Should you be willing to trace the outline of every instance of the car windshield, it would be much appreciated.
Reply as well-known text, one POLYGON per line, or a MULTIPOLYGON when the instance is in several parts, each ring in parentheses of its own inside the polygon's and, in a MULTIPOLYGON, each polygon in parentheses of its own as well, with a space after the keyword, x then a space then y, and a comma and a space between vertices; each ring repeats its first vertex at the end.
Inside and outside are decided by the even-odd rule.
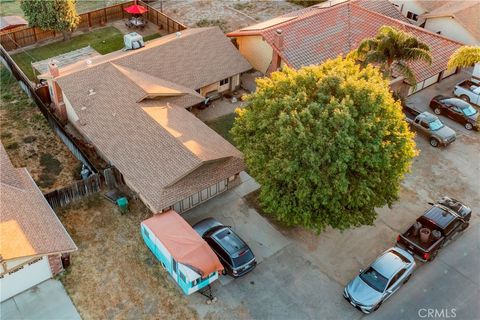
POLYGON ((374 269, 370 266, 368 269, 360 274, 360 278, 371 287, 377 291, 379 292, 383 292, 387 285, 388 281, 388 280, 374 269))
POLYGON ((471 116, 477 113, 478 111, 471 106, 469 104, 468 106, 462 109, 462 111, 465 115, 466 116, 471 116))
POLYGON ((233 257, 233 266, 235 267, 239 267, 244 265, 253 259, 254 259, 254 256, 251 250, 247 248, 238 253, 238 255, 233 257))
POLYGON ((442 128, 445 125, 438 119, 435 120, 431 122, 429 122, 429 126, 432 131, 436 131, 442 128))

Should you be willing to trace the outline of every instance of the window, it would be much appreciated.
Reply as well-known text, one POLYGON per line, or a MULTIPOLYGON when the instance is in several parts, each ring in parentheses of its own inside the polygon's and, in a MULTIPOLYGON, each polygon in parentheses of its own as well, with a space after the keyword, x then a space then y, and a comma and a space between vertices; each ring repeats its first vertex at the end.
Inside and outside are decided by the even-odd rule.
POLYGON ((229 78, 227 78, 220 81, 220 86, 221 86, 225 85, 229 83, 229 78))
POLYGON ((428 123, 424 122, 426 121, 421 121, 420 123, 422 127, 429 129, 429 127, 428 123))
POLYGON ((386 286, 388 281, 387 278, 386 278, 371 267, 368 268, 368 269, 361 274, 360 273, 360 278, 371 287, 377 291, 379 292, 383 292, 386 286))
POLYGON ((405 273, 405 269, 400 270, 394 277, 393 277, 388 286, 388 289, 390 289, 393 285, 397 283, 398 279, 402 277, 401 276, 405 273))
POLYGON ((418 15, 410 11, 408 11, 407 16, 407 18, 411 20, 418 21, 418 15))
POLYGON ((180 270, 178 274, 180 278, 185 284, 187 282, 186 277, 180 270))
POLYGON ((177 263, 172 257, 172 267, 174 272, 177 273, 177 263))
POLYGON ((435 120, 429 123, 429 126, 432 131, 436 131, 444 127, 443 123, 438 119, 435 120))

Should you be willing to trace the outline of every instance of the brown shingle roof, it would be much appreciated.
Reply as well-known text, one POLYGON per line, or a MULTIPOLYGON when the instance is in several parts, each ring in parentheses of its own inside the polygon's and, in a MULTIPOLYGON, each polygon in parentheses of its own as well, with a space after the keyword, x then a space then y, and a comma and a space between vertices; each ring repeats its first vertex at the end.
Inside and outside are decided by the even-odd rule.
MULTIPOLYGON (((419 82, 431 77, 446 69, 449 57, 462 44, 426 30, 376 12, 365 9, 354 2, 337 5, 324 9, 307 8, 299 11, 298 18, 263 30, 253 31, 238 30, 227 35, 235 38, 244 35, 261 35, 281 56, 290 67, 299 68, 303 66, 321 63, 327 59, 335 58, 340 55, 345 55, 357 48, 360 42, 366 38, 375 37, 379 28, 384 25, 392 26, 412 34, 429 45, 431 51, 433 63, 429 65, 423 62, 415 62, 411 64, 414 74, 419 82), (283 49, 278 51, 274 45, 276 29, 282 29, 284 38, 283 49)), ((288 15, 296 15, 295 11, 288 15)))
POLYGON ((151 51, 143 49, 137 50, 138 54, 124 53, 124 58, 115 53, 115 59, 107 59, 71 69, 56 80, 80 119, 74 125, 100 152, 111 164, 118 168, 131 188, 137 192, 152 211, 157 212, 192 194, 244 170, 242 154, 238 150, 184 108, 200 103, 205 99, 193 90, 250 69, 249 65, 228 40, 217 28, 204 28, 199 30, 184 30, 181 37, 166 41, 160 37, 161 45, 150 47, 151 51), (181 92, 188 92, 184 95, 160 96, 154 99, 142 99, 150 88, 160 86, 181 92), (144 74, 141 85, 133 83, 144 74), (166 51, 158 49, 167 45, 171 47, 166 51), (95 94, 88 94, 91 88, 95 94))
POLYGON ((426 9, 428 12, 420 16, 426 19, 442 17, 452 17, 467 30, 468 30, 475 39, 480 39, 480 1, 475 0, 473 1, 443 1, 432 7, 431 1, 418 1, 420 5, 426 9))
POLYGON ((18 258, 73 251, 77 249, 74 243, 49 205, 41 192, 25 168, 14 168, 3 146, 0 143, 0 163, 1 167, 0 180, 0 259, 7 260, 18 258))

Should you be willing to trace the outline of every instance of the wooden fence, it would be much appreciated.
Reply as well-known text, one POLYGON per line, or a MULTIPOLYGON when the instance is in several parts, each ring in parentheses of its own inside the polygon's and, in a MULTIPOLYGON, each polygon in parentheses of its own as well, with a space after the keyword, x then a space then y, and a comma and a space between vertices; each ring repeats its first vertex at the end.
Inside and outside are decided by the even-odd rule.
POLYGON ((113 189, 117 188, 123 184, 123 179, 117 169, 111 167, 92 175, 86 179, 75 181, 70 185, 61 189, 57 189, 44 195, 49 204, 54 210, 68 205, 74 202, 97 193, 105 189, 113 189))
POLYGON ((75 157, 79 160, 92 172, 96 172, 98 168, 102 166, 102 163, 98 160, 99 158, 92 154, 87 152, 85 146, 81 145, 79 141, 74 139, 64 128, 57 118, 53 115, 47 105, 42 100, 37 93, 35 89, 35 84, 28 79, 28 78, 13 60, 5 49, 0 44, 0 61, 12 74, 18 82, 20 86, 35 103, 59 137, 67 146, 75 157), (95 161, 95 165, 91 163, 95 161))
MULTIPOLYGON (((35 44, 35 43, 63 37, 62 33, 56 32, 52 30, 44 30, 37 28, 24 28, 26 29, 0 34, 0 44, 8 51, 35 44)), ((134 1, 123 3, 80 14, 80 22, 77 29, 87 29, 102 26, 109 22, 120 20, 129 17, 129 14, 124 11, 125 8, 133 4, 134 1)), ((148 8, 148 12, 146 14, 146 18, 151 22, 157 25, 161 29, 171 33, 186 29, 186 26, 171 18, 142 1, 138 1, 138 3, 148 8)))

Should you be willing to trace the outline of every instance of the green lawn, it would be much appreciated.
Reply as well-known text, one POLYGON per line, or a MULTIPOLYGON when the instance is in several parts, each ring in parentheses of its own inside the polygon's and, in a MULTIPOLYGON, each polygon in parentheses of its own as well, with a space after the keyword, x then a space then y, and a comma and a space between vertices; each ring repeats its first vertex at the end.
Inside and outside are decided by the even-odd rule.
POLYGON ((97 29, 82 35, 76 36, 67 41, 62 41, 53 43, 24 52, 13 55, 12 57, 30 79, 34 80, 34 76, 30 62, 40 61, 90 45, 94 49, 101 54, 109 53, 123 48, 123 34, 117 29, 113 27, 104 27, 106 28, 97 29))
MULTIPOLYGON (((110 6, 120 3, 130 1, 128 0, 77 0, 76 4, 77 12, 78 14, 103 8, 103 7, 110 6)), ((23 13, 20 7, 20 0, 0 0, 0 16, 12 15, 16 15, 23 16, 23 13)))
POLYGON ((235 113, 233 113, 221 117, 214 120, 205 122, 207 125, 227 140, 232 144, 235 145, 232 137, 229 131, 232 127, 234 122, 235 117, 235 113))

